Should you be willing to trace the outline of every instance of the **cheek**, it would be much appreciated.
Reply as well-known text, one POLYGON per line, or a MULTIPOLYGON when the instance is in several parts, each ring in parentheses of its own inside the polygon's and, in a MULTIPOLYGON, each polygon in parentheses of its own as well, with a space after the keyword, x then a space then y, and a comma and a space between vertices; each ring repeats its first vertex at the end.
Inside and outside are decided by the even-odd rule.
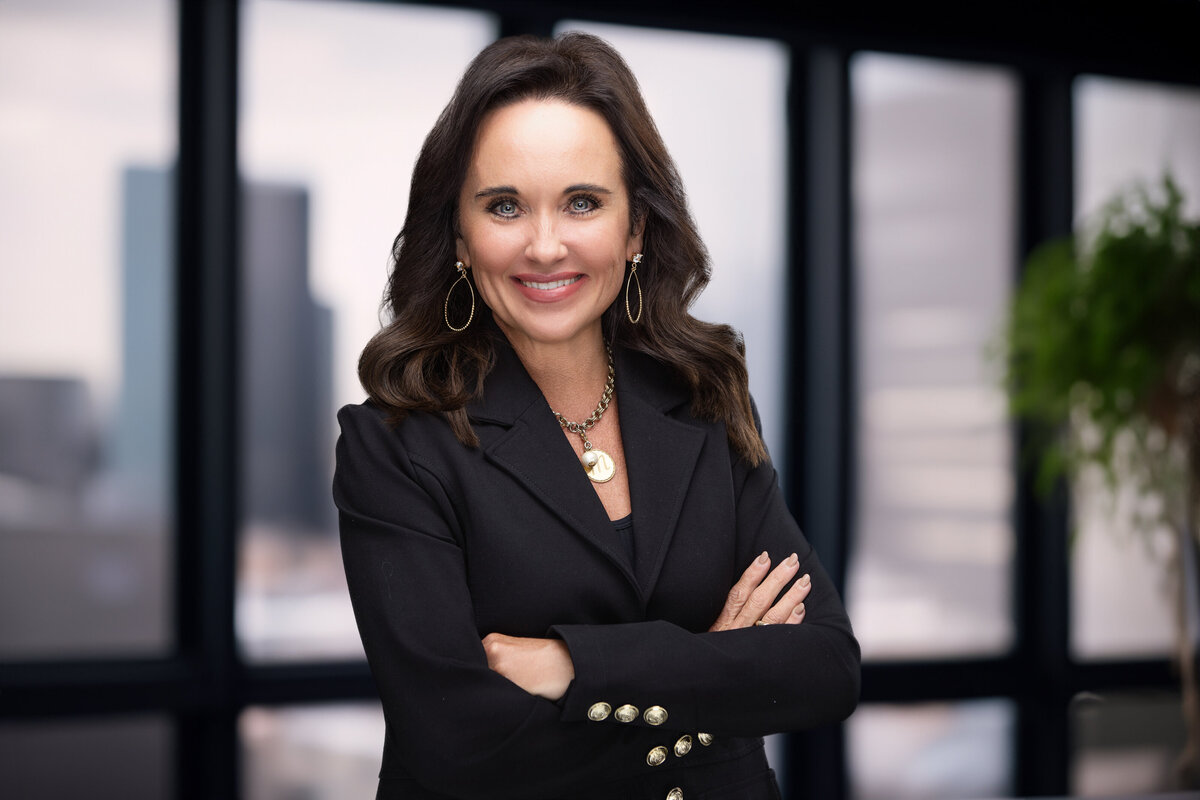
POLYGON ((588 252, 592 254, 590 260, 597 271, 604 274, 606 282, 612 287, 620 284, 624 276, 624 269, 628 245, 628 231, 615 228, 595 237, 587 244, 588 252))
POLYGON ((502 297, 499 291, 505 280, 501 275, 485 270, 476 270, 475 275, 475 285, 482 301, 489 308, 496 311, 502 297))
POLYGON ((459 249, 460 255, 465 256, 462 260, 478 273, 497 271, 506 269, 521 252, 522 244, 514 235, 503 230, 481 226, 477 228, 464 230, 459 249))
POLYGON ((464 262, 470 264, 475 284, 484 303, 494 310, 502 297, 501 290, 508 281, 507 273, 522 251, 522 246, 510 236, 498 235, 494 232, 488 232, 482 235, 472 235, 467 232, 462 251, 472 260, 464 262))

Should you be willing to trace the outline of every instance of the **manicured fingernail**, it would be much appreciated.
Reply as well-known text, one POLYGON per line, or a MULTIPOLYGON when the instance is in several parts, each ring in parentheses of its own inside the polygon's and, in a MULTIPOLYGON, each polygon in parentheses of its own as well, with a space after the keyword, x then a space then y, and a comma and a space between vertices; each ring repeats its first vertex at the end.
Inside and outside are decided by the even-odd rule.
POLYGON ((807 573, 800 578, 800 583, 804 586, 808 586, 811 581, 810 575, 807 573))
POLYGON ((769 561, 769 557, 768 552, 764 550, 757 559, 757 563, 761 565, 766 565, 769 561))
POLYGON ((795 566, 798 562, 798 557, 796 553, 792 553, 787 560, 788 566, 795 566))
POLYGON ((805 607, 803 603, 801 603, 793 610, 793 616, 802 616, 805 611, 805 607))

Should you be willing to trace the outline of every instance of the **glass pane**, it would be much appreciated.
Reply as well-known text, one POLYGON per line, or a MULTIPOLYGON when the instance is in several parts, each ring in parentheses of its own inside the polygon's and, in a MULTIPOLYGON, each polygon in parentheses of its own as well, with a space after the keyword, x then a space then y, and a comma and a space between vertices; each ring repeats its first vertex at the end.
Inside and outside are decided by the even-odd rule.
POLYGON ((1071 795, 1089 797, 1147 795, 1151 793, 1178 789, 1174 769, 1185 743, 1186 736, 1180 697, 1176 692, 1100 696, 1090 695, 1077 697, 1072 705, 1071 719, 1074 745, 1072 761, 1071 795))
MULTIPOLYGON (((1121 656, 1167 655, 1173 642, 1175 617, 1170 600, 1168 560, 1175 547, 1174 536, 1168 529, 1140 534, 1129 525, 1127 513, 1137 501, 1129 491, 1120 493, 1115 509, 1108 504, 1100 475, 1090 475, 1076 483, 1073 494, 1076 531, 1071 556, 1072 580, 1072 650, 1082 659, 1121 656)), ((1077 215, 1079 220, 1099 209, 1118 192, 1136 181, 1158 182, 1165 171, 1169 171, 1186 196, 1186 214, 1194 220, 1200 216, 1200 91, 1100 78, 1082 78, 1075 83, 1077 215)))
POLYGON ((0 5, 0 235, 8 265, 0 271, 0 659, 153 654, 170 646, 170 552, 172 465, 172 194, 169 173, 175 157, 176 38, 173 1, 142 0, 102 3, 30 0, 8 0, 0 5))
POLYGON ((1077 217, 1100 208, 1113 192, 1138 180, 1157 181, 1166 170, 1179 183, 1187 198, 1186 212, 1194 218, 1200 212, 1200 90, 1099 77, 1082 77, 1074 83, 1076 201, 1077 217))
POLYGON ((237 623, 242 647, 251 658, 355 657, 362 654, 342 571, 331 495, 336 408, 365 399, 355 371, 359 352, 378 327, 378 310, 392 242, 404 219, 410 170, 422 141, 471 57, 494 38, 495 22, 485 14, 360 3, 251 1, 243 4, 243 70, 240 162, 247 181, 245 211, 244 506, 239 573, 237 623))
POLYGON ((1012 736, 1015 713, 1011 702, 988 700, 959 703, 906 706, 873 705, 860 707, 846 724, 850 796, 856 800, 937 800, 941 798, 974 798, 1011 796, 1013 767, 1012 736))
POLYGON ((639 81, 649 109, 686 184, 690 206, 712 260, 712 280, 692 310, 698 318, 730 324, 744 334, 752 392, 763 421, 766 442, 777 466, 783 463, 785 346, 786 136, 787 84, 791 58, 785 46, 772 40, 666 31, 570 21, 559 28, 587 31, 608 40, 624 57, 639 81))
POLYGON ((985 346, 999 330, 1014 264, 1014 85, 1003 70, 867 53, 851 64, 854 138, 852 153, 858 408, 854 551, 848 575, 848 608, 867 659, 1002 652, 1011 643, 1011 449, 1003 393, 985 358, 985 346))
POLYGON ((336 800, 374 797, 377 787, 385 725, 379 704, 347 704, 331 706, 278 709, 249 708, 240 716, 240 730, 243 752, 243 795, 250 800, 336 800))
POLYGON ((28 721, 7 721, 0 723, 0 786, 5 797, 27 800, 59 800, 70 797, 93 798, 97 800, 127 800, 131 798, 167 798, 172 796, 173 728, 164 717, 75 720, 28 721))

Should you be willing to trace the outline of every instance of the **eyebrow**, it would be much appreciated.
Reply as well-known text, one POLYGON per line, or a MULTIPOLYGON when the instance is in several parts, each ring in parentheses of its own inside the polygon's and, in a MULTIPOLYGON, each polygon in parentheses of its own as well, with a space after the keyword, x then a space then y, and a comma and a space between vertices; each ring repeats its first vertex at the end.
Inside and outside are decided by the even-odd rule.
POLYGON ((593 193, 612 194, 612 191, 602 186, 591 184, 576 184, 566 188, 562 194, 567 194, 582 191, 592 192, 593 193))
POLYGON ((482 198, 510 194, 518 194, 517 189, 511 186, 499 186, 495 187, 488 187, 476 193, 475 198, 479 199, 482 198))
MULTIPOLYGON (((496 186, 484 188, 475 194, 476 199, 505 195, 518 195, 519 193, 515 186, 496 186)), ((595 184, 574 184, 564 189, 563 195, 581 191, 610 195, 613 194, 611 190, 595 184)))

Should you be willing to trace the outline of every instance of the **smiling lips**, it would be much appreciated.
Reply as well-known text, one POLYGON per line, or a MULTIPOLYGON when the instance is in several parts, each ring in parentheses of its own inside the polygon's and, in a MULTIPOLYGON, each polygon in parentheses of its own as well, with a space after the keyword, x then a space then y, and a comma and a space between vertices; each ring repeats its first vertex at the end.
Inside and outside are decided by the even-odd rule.
POLYGON ((580 284, 585 276, 581 274, 559 275, 537 276, 541 280, 534 280, 532 276, 516 276, 514 280, 525 296, 533 300, 543 302, 550 302, 560 300, 572 294, 580 284))
POLYGON ((541 282, 529 281, 518 278, 523 285, 529 288, 541 290, 550 290, 569 285, 581 279, 582 275, 577 275, 572 277, 550 281, 541 282))

